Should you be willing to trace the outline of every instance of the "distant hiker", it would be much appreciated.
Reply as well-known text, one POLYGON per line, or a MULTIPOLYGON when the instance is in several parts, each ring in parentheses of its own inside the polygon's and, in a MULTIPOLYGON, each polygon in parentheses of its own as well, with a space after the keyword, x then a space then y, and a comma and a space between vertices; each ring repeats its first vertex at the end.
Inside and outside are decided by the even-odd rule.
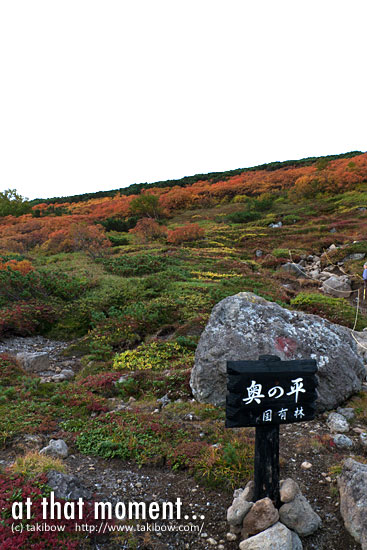
POLYGON ((364 283, 364 294, 363 298, 365 299, 366 295, 367 277, 367 263, 365 263, 363 267, 363 272, 362 276, 364 283))

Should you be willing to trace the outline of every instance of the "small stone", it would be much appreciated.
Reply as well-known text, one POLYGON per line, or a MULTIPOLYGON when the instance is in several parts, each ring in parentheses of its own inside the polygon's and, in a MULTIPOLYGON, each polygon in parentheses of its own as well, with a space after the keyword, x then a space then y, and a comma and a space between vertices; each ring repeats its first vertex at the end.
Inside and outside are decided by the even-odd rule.
POLYGON ((367 447, 367 434, 366 432, 362 432, 361 434, 360 432, 360 443, 365 447, 367 447))
POLYGON ((208 538, 207 541, 210 545, 215 546, 217 545, 217 541, 213 538, 208 538))
POLYGON ((143 484, 141 482, 137 482, 136 485, 137 488, 142 488, 143 486, 143 484))
POLYGON ((241 542, 239 546, 239 550, 302 550, 302 544, 297 534, 289 530, 286 526, 279 522, 276 523, 276 524, 262 532, 241 542))
POLYGON ((75 374, 73 370, 71 369, 62 369, 60 373, 60 375, 64 377, 65 380, 70 380, 74 378, 75 376, 75 374))
POLYGON ((207 538, 208 536, 209 535, 205 532, 201 533, 201 535, 202 538, 207 538))
POLYGON ((298 493, 293 501, 282 505, 279 511, 280 521, 286 525, 290 529, 294 531, 301 536, 307 536, 315 532, 321 525, 321 518, 316 514, 307 500, 303 495, 298 493))
POLYGON ((344 408, 340 407, 337 409, 337 413, 341 414, 343 416, 348 420, 352 420, 355 416, 355 413, 353 408, 351 407, 346 407, 344 408))
POLYGON ((280 483, 280 496, 281 502, 286 503, 292 501, 295 497, 300 491, 298 484, 293 480, 292 481, 291 477, 280 483))
POLYGON ((237 541, 237 535, 233 533, 229 532, 226 535, 226 539, 231 542, 235 541, 236 539, 237 541))
POLYGON ((218 546, 218 550, 225 550, 225 548, 223 544, 219 544, 218 546))
POLYGON ((301 464, 301 468, 304 470, 309 470, 312 466, 311 462, 305 461, 301 464))
POLYGON ((331 413, 330 413, 327 420, 327 424, 330 430, 331 431, 335 433, 341 433, 348 432, 350 427, 348 422, 344 416, 338 413, 333 412, 331 413))
POLYGON ((276 523, 279 519, 279 515, 278 511, 274 506, 270 498, 266 497, 257 501, 253 505, 249 511, 245 516, 243 522, 243 532, 252 535, 254 535, 266 529, 276 523))
POLYGON ((353 447, 353 442, 350 438, 343 434, 336 434, 333 438, 333 440, 336 446, 337 447, 341 449, 349 449, 353 447))
POLYGON ((364 433, 364 429, 358 427, 354 427, 356 428, 353 428, 353 431, 358 434, 364 433))
POLYGON ((56 440, 52 439, 49 441, 49 445, 45 447, 38 452, 41 454, 45 454, 49 456, 52 456, 56 458, 66 458, 68 455, 68 447, 64 440, 60 439, 56 440))
POLYGON ((231 525, 241 525, 245 516, 253 506, 253 503, 246 500, 243 497, 244 492, 242 492, 239 497, 238 497, 233 500, 232 505, 228 508, 227 513, 227 522, 231 525))

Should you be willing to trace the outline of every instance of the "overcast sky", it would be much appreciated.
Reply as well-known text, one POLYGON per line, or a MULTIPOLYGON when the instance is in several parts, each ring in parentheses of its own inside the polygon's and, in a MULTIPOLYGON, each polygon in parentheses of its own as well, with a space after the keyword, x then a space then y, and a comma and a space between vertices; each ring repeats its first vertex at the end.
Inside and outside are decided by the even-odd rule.
POLYGON ((255 165, 261 163, 367 149, 367 70, 367 2, 363 0, 100 0, 0 0, 0 190, 14 188, 28 198, 69 195, 124 187, 136 182, 154 181, 255 165))

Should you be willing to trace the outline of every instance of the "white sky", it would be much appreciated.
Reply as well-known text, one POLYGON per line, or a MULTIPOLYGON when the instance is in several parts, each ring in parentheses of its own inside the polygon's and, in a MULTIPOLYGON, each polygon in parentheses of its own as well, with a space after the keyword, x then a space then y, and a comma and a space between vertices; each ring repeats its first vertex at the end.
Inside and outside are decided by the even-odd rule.
POLYGON ((124 187, 136 182, 150 182, 190 175, 245 167, 267 162, 367 149, 367 32, 367 2, 363 0, 6 0, 0 0, 0 190, 14 188, 28 198, 69 195, 124 187))

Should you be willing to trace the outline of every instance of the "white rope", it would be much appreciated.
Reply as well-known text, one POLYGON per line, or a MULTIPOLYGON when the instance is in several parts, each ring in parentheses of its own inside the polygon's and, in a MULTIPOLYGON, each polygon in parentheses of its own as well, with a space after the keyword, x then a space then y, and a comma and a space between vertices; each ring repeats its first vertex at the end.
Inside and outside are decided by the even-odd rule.
MULTIPOLYGON (((292 256, 291 251, 289 248, 289 253, 292 265, 295 265, 300 272, 307 278, 314 281, 320 282, 322 282, 317 279, 312 277, 305 272, 305 271, 301 269, 299 265, 294 262, 292 256)), ((359 289, 348 291, 344 291, 336 289, 334 288, 329 285, 328 286, 326 281, 323 281, 323 286, 333 290, 333 292, 337 292, 341 293, 345 295, 345 292, 349 292, 350 294, 359 292, 359 289)), ((347 275, 345 271, 343 272, 347 275)), ((332 274, 330 274, 331 278, 332 274)))

